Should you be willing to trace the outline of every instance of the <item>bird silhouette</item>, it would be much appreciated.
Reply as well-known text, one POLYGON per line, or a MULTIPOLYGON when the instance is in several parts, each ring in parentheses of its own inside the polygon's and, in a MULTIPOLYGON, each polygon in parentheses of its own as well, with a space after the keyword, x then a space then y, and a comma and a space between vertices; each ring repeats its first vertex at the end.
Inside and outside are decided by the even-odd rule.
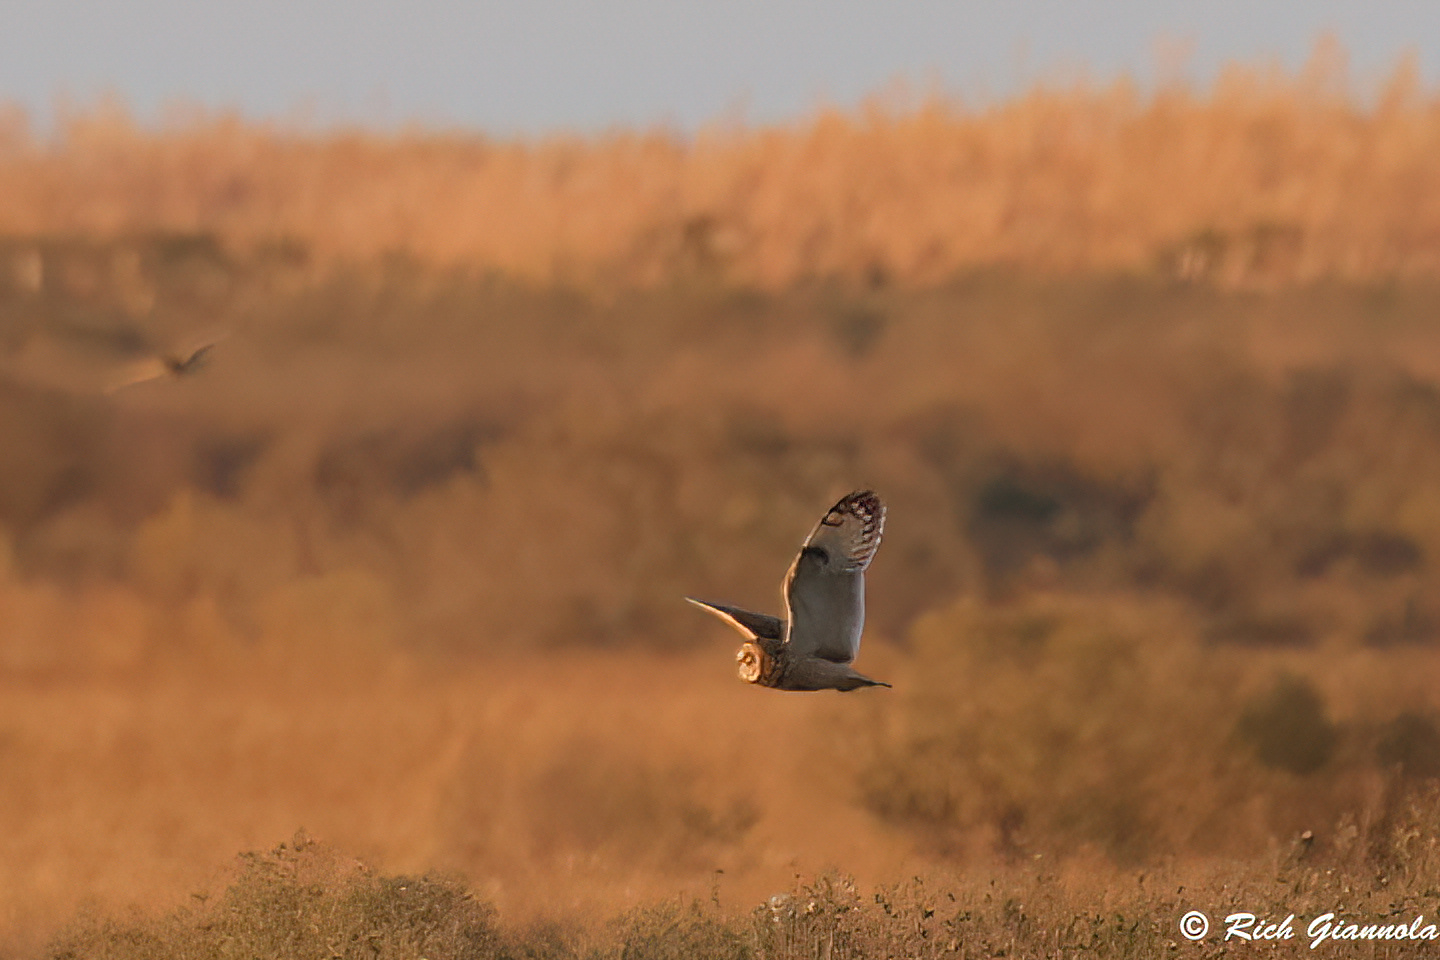
POLYGON ((215 345, 229 335, 222 334, 189 351, 167 352, 141 360, 129 365, 107 386, 106 393, 112 393, 130 386, 166 377, 177 379, 193 375, 205 366, 215 345))
POLYGON ((788 612, 788 621, 729 605, 686 597, 689 601, 725 621, 747 638, 736 654, 741 680, 778 689, 804 691, 828 689, 848 691, 865 686, 891 686, 856 672, 851 665, 858 654, 864 619, 864 574, 881 544, 886 507, 872 491, 859 491, 844 497, 824 515, 805 541, 785 578, 783 590, 788 612))

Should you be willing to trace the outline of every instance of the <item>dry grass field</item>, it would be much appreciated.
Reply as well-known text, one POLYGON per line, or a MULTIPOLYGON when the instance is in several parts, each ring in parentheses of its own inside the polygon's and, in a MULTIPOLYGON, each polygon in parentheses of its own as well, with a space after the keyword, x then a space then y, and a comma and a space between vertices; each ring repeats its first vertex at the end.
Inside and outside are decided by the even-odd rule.
MULTIPOLYGON (((142 129, 108 106, 68 118, 53 140, 36 139, 13 111, 0 126, 0 836, 0 957, 770 957, 1219 955, 1228 945, 1180 937, 1183 912, 1339 913, 1362 922, 1440 916, 1440 702, 1440 101, 1402 68, 1374 102, 1357 102, 1324 51, 1301 77, 1233 70, 1210 91, 1042 90, 979 111, 937 101, 823 114, 792 127, 500 143, 472 133, 312 133, 203 115, 142 129), (863 670, 896 686, 851 694, 779 695, 735 680, 732 635, 681 601, 686 593, 774 610, 785 565, 824 506, 860 485, 877 488, 891 507, 885 544, 872 568, 863 670), (199 372, 118 386, 141 365, 219 338, 199 372)), ((1364 946, 1376 957, 1429 949, 1415 942, 1364 946)))

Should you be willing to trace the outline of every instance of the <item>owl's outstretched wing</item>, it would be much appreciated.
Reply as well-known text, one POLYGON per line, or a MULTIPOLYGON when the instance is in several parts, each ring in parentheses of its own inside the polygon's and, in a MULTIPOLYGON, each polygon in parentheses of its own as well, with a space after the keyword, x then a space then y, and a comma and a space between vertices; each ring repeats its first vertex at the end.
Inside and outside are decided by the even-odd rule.
POLYGON ((725 621, 750 640, 761 638, 777 641, 784 639, 786 623, 778 618, 732 606, 705 601, 687 597, 689 602, 725 621))
POLYGON ((143 359, 127 363, 110 377, 104 388, 105 393, 112 394, 129 387, 168 376, 172 373, 162 357, 148 357, 143 359))
POLYGON ((215 341, 200 346, 187 354, 181 353, 169 354, 164 357, 165 364, 175 375, 182 375, 196 371, 207 362, 207 357, 215 345, 215 341))
POLYGON ((786 576, 784 588, 790 626, 786 640, 792 658, 817 657, 839 663, 851 663, 857 655, 864 622, 864 574, 878 549, 883 533, 885 507, 871 490, 849 494, 828 511, 808 537, 786 576))
POLYGON ((215 345, 229 336, 227 331, 201 339, 193 340, 178 351, 163 353, 132 362, 116 373, 105 388, 106 393, 114 393, 127 387, 165 377, 178 378, 192 375, 205 366, 215 345))

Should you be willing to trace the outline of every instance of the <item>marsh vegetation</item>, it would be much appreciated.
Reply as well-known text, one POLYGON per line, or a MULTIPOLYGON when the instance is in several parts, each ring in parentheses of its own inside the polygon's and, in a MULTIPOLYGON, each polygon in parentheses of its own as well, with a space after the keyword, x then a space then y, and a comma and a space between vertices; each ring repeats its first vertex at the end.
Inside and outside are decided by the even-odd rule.
POLYGON ((13 121, 0 141, 0 362, 0 878, 2 950, 62 956, 861 956, 1154 955, 1177 940, 1183 910, 1346 911, 1359 918, 1435 912, 1436 779, 1440 777, 1440 274, 1436 101, 1401 70, 1378 102, 1359 105, 1319 67, 1299 79, 1235 73, 1211 92, 1040 91, 984 111, 933 103, 824 115, 791 128, 520 144, 441 135, 308 134, 205 116, 149 131, 100 109, 41 143, 13 121), (871 571, 865 663, 896 686, 874 695, 784 697, 734 681, 730 637, 680 601, 689 593, 763 608, 818 509, 860 484, 885 494, 888 537, 871 571), (103 392, 114 369, 228 331, 196 376, 103 392), (325 839, 249 856, 304 826, 325 839))

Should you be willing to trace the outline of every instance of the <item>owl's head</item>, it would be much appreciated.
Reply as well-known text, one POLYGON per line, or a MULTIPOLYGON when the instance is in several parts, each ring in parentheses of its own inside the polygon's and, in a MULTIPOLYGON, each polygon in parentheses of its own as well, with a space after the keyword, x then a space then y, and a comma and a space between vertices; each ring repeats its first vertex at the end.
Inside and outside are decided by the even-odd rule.
POLYGON ((759 683, 769 669, 768 656, 758 643, 752 642, 746 642, 737 650, 738 675, 740 679, 750 683, 759 683))

